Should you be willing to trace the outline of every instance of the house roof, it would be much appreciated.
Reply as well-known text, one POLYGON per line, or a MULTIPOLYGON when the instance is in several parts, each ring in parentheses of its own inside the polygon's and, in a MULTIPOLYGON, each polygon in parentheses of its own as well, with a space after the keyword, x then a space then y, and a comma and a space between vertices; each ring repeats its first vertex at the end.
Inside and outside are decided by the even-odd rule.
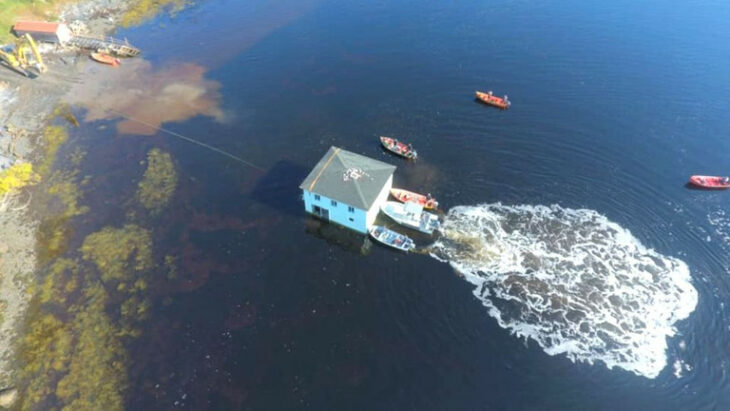
POLYGON ((55 34, 59 27, 59 23, 42 22, 32 21, 17 21, 13 27, 14 31, 33 32, 39 32, 55 34))
POLYGON ((317 164, 300 186, 301 189, 316 193, 346 204, 362 209, 367 210, 372 206, 383 187, 394 172, 396 167, 392 165, 332 146, 317 164))

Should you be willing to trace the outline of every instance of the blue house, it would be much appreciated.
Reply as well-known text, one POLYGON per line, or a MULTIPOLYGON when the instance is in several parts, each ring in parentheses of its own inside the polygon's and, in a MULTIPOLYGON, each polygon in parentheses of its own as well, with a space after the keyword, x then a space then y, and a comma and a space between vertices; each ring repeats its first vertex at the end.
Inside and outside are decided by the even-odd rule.
POLYGON ((335 147, 331 147, 299 187, 303 190, 303 198, 306 211, 324 220, 333 222, 362 233, 366 233, 377 217, 381 205, 387 200, 392 184, 392 178, 396 167, 392 165, 335 147))

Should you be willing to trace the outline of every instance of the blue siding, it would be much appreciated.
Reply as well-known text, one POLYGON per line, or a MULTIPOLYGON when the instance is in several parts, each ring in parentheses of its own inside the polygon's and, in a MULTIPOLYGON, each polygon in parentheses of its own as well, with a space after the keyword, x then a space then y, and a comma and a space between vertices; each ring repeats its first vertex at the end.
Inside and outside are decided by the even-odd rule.
POLYGON ((309 213, 317 215, 314 206, 318 207, 322 210, 326 210, 329 217, 328 220, 344 226, 353 230, 363 233, 367 233, 367 211, 353 207, 353 213, 348 209, 352 206, 339 202, 333 205, 333 200, 327 197, 318 194, 303 190, 303 198, 305 205, 305 210, 309 213))

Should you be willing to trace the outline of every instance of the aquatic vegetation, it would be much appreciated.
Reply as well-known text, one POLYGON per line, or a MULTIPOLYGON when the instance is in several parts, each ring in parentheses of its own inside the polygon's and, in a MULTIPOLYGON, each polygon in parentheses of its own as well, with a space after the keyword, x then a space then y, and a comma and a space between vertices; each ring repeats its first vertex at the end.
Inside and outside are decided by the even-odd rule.
POLYGON ((37 167, 38 173, 42 176, 47 176, 51 170, 58 152, 62 144, 66 142, 68 138, 68 134, 66 129, 60 126, 48 126, 45 129, 41 137, 44 150, 43 156, 37 167))
POLYGON ((34 320, 30 325, 29 330, 22 341, 21 359, 24 365, 20 373, 27 378, 26 385, 22 399, 21 409, 30 409, 38 406, 47 400, 49 396, 53 394, 53 385, 49 380, 58 378, 59 373, 66 371, 68 364, 68 358, 71 351, 72 333, 70 328, 66 327, 58 317, 52 314, 43 314, 39 312, 34 320))
POLYGON ((146 294, 148 283, 142 275, 154 267, 152 256, 150 231, 131 224, 120 228, 106 227, 87 236, 79 249, 82 259, 59 258, 50 266, 34 298, 35 313, 29 316, 30 330, 22 343, 21 356, 25 365, 20 373, 26 385, 21 409, 47 408, 52 404, 60 403, 63 410, 99 409, 114 410, 123 408, 127 376, 126 365, 127 355, 124 345, 124 338, 134 338, 142 334, 137 325, 148 316, 150 301, 146 294))
POLYGON ((70 105, 66 103, 61 103, 57 105, 52 114, 53 117, 62 117, 72 125, 78 128, 79 124, 78 120, 71 109, 70 105))
POLYGON ((70 217, 86 213, 90 209, 86 206, 79 206, 79 200, 82 194, 77 184, 72 180, 76 177, 75 173, 59 173, 55 183, 50 186, 47 192, 61 201, 64 206, 63 214, 70 217))
POLYGON ((102 285, 96 282, 86 288, 82 300, 67 311, 73 319, 64 323, 60 317, 53 314, 43 314, 33 323, 23 342, 22 358, 25 364, 22 373, 28 379, 22 402, 21 409, 47 408, 54 399, 64 404, 62 410, 99 409, 110 410, 122 408, 126 376, 125 362, 126 353, 118 336, 118 331, 105 312, 108 300, 108 294, 102 285))
POLYGON ((142 273, 153 267, 150 232, 138 226, 130 224, 118 229, 107 227, 86 237, 82 245, 81 250, 84 259, 94 262, 98 269, 102 283, 111 291, 115 291, 118 297, 128 296, 119 309, 120 318, 119 331, 120 335, 137 336, 141 333, 136 327, 136 323, 147 318, 149 301, 144 292, 147 288, 147 280, 141 277, 142 273))
POLYGON ((62 410, 114 410, 123 408, 123 393, 126 387, 127 374, 126 369, 126 352, 118 336, 118 330, 105 312, 108 296, 103 285, 96 283, 85 290, 85 301, 70 310, 76 315, 70 325, 76 336, 68 361, 68 372, 58 381, 55 396, 65 404, 62 410))
POLYGON ((148 269, 152 266, 152 256, 150 246, 151 240, 149 231, 135 225, 129 224, 119 229, 108 227, 87 236, 81 247, 81 251, 85 260, 93 261, 97 266, 101 274, 101 280, 105 283, 112 281, 123 282, 128 279, 130 271, 142 271, 148 269))
POLYGON ((39 291, 38 297, 41 304, 57 303, 58 304, 65 304, 68 295, 77 289, 79 285, 78 273, 79 267, 78 263, 74 260, 66 258, 59 258, 51 266, 47 273, 39 291))
POLYGON ((70 161, 73 166, 78 167, 81 163, 85 157, 87 153, 79 147, 76 147, 70 156, 70 161))
POLYGON ((121 24, 123 27, 127 27, 139 24, 163 11, 167 7, 169 7, 169 13, 172 15, 182 10, 189 2, 188 0, 138 0, 133 2, 126 12, 122 15, 121 24))
POLYGON ((171 198, 177 185, 177 175, 170 154, 155 148, 148 152, 147 160, 148 164, 142 180, 139 184, 137 195, 141 204, 146 208, 155 211, 160 210, 171 198))
MULTIPOLYGON (((138 337, 141 333, 139 322, 148 317, 151 303, 147 293, 148 281, 146 276, 153 267, 150 231, 135 225, 103 228, 86 236, 77 251, 71 248, 72 218, 88 212, 89 208, 81 204, 82 195, 77 170, 52 172, 53 162, 60 147, 67 138, 66 130, 61 127, 49 127, 44 130, 45 155, 40 166, 41 174, 48 175, 47 204, 53 214, 42 221, 37 234, 37 248, 40 262, 47 265, 40 282, 28 291, 32 294, 31 309, 27 318, 28 330, 19 347, 20 363, 25 364, 19 371, 21 393, 19 409, 49 409, 54 407, 65 410, 97 409, 114 410, 123 408, 127 377, 125 339, 138 337)), ((79 166, 85 153, 77 150, 69 155, 73 165, 79 166)), ((173 168, 172 185, 149 185, 156 188, 162 187, 172 193, 176 179, 173 168)), ((151 174, 158 173, 159 158, 154 156, 151 174)), ((161 161, 172 163, 169 156, 161 161)))
POLYGON ((174 256, 170 255, 166 255, 165 258, 164 263, 166 275, 169 280, 177 279, 178 273, 177 262, 178 258, 174 256))
POLYGON ((61 255, 67 250, 67 241, 73 231, 69 226, 69 217, 62 215, 46 218, 40 223, 37 235, 38 253, 39 262, 45 262, 61 255))
MULTIPOLYGON (((53 203, 54 198, 61 203, 61 211, 45 218, 40 224, 37 236, 38 254, 40 262, 48 261, 60 255, 66 251, 68 238, 72 232, 68 222, 74 216, 88 212, 88 207, 78 206, 81 193, 75 181, 77 172, 56 172, 48 179, 51 184, 47 191, 52 197, 48 202, 53 203)), ((43 157, 38 166, 38 173, 44 177, 48 176, 52 169, 57 154, 61 146, 68 138, 67 130, 59 126, 50 126, 45 128, 42 137, 44 145, 43 157)), ((72 162, 80 162, 84 153, 77 150, 71 156, 72 162)), ((62 115, 64 105, 59 105, 53 113, 53 117, 62 115)))
POLYGON ((67 250, 68 240, 72 231, 68 221, 73 217, 88 212, 88 207, 79 205, 79 201, 82 193, 74 181, 76 173, 63 172, 65 173, 55 173, 50 179, 53 183, 48 190, 48 194, 59 201, 61 205, 61 211, 54 215, 45 218, 41 223, 37 235, 38 255, 41 262, 50 260, 61 255, 67 250))
POLYGON ((0 172, 0 195, 12 192, 26 186, 35 184, 39 181, 39 177, 33 170, 32 164, 23 162, 25 163, 17 163, 7 169, 0 172))

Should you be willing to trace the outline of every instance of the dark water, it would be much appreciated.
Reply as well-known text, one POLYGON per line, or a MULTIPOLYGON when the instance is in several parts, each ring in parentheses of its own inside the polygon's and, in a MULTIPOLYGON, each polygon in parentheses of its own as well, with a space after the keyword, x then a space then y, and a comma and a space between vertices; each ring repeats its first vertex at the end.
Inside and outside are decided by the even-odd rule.
POLYGON ((129 409, 205 408, 218 409, 725 409, 730 408, 728 276, 730 243, 729 193, 691 190, 683 185, 689 175, 728 173, 730 86, 730 2, 658 2, 392 1, 388 2, 268 1, 237 2, 225 0, 202 2, 172 17, 163 16, 143 26, 118 33, 143 49, 153 71, 189 62, 201 66, 204 79, 220 83, 219 119, 204 115, 164 123, 167 129, 200 139, 256 164, 260 171, 160 132, 152 136, 116 135, 113 125, 99 132, 97 122, 87 123, 75 137, 89 151, 84 171, 95 176, 86 198, 94 213, 78 223, 80 233, 124 221, 124 201, 133 195, 146 151, 159 146, 173 154, 180 176, 178 190, 166 212, 152 221, 158 253, 177 255, 181 280, 168 289, 159 289, 145 334, 131 345, 129 409), (451 267, 424 255, 399 255, 305 217, 296 187, 331 144, 398 165, 394 185, 437 194, 444 208, 487 203, 546 205, 592 209, 628 230, 644 245, 686 262, 699 297, 691 316, 675 324, 678 333, 667 341, 666 366, 656 378, 546 354, 535 342, 519 339, 500 327, 451 267), (377 135, 392 135, 414 143, 422 158, 413 165, 388 156, 378 146, 377 135), (506 113, 480 105, 471 99, 476 88, 509 94, 514 106, 506 113), (686 366, 679 378, 674 375, 675 360, 686 366))

